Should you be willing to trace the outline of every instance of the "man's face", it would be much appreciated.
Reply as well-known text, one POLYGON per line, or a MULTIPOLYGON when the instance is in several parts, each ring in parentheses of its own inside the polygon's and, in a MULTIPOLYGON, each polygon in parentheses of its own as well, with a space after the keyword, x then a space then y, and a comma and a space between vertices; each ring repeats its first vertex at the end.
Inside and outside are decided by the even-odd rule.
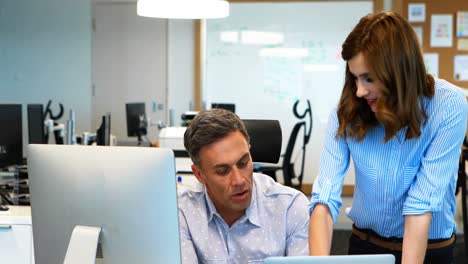
POLYGON ((209 145, 202 147, 199 153, 200 159, 200 166, 192 165, 192 170, 194 174, 201 183, 205 185, 209 196, 212 201, 221 215, 228 224, 232 224, 242 216, 250 204, 252 196, 253 179, 253 165, 249 150, 249 145, 241 132, 236 131, 230 133, 225 137, 209 145))

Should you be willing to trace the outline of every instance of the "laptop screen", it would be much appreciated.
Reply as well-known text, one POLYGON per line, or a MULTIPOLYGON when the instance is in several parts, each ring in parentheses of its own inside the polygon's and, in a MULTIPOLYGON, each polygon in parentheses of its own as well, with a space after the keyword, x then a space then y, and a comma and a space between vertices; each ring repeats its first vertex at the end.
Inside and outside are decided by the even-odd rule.
POLYGON ((305 256, 283 257, 271 257, 264 260, 264 264, 377 264, 375 263, 384 264, 395 264, 395 257, 392 255, 386 254, 384 255, 351 255, 329 256, 305 256))

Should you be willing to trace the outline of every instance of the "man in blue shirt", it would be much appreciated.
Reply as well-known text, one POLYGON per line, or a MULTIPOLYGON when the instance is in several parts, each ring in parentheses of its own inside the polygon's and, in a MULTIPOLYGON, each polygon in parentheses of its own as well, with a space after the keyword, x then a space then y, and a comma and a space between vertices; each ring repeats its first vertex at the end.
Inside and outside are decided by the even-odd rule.
POLYGON ((296 190, 274 182, 269 176, 253 173, 253 165, 249 150, 249 137, 245 128, 238 116, 228 110, 214 109, 198 113, 187 129, 184 136, 184 144, 193 162, 192 169, 195 176, 202 185, 197 189, 179 191, 179 217, 182 259, 182 263, 263 263, 264 258, 274 256, 308 255, 308 235, 309 215, 307 211, 309 201, 304 194, 296 190))
POLYGON ((398 263, 452 263, 455 226, 454 218, 455 206, 455 191, 459 156, 466 129, 468 108, 465 96, 459 88, 443 80, 435 78, 426 73, 424 62, 417 37, 409 23, 401 16, 393 12, 383 12, 363 17, 348 36, 343 45, 342 56, 347 63, 345 83, 337 111, 332 113, 323 151, 321 157, 319 174, 313 186, 311 205, 310 236, 310 254, 315 255, 329 254, 333 223, 336 219, 342 202, 340 197, 343 180, 352 158, 355 169, 355 189, 352 207, 348 215, 354 223, 349 245, 349 254, 395 254, 398 263))

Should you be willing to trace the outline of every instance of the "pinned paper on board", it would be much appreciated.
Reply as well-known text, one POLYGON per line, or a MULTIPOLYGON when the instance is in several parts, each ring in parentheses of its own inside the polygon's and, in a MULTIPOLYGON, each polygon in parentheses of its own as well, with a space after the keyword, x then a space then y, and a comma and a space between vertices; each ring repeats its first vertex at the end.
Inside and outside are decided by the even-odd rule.
POLYGON ((439 59, 439 54, 437 53, 424 53, 423 56, 426 69, 427 73, 428 73, 435 77, 438 77, 439 59))
POLYGON ((453 15, 447 14, 442 14, 438 15, 431 15, 431 34, 430 47, 453 47, 453 15))
POLYGON ((457 14, 457 26, 456 30, 457 34, 457 37, 468 37, 468 11, 458 11, 457 14))
POLYGON ((468 55, 458 55, 454 56, 454 79, 457 81, 468 81, 468 55))
POLYGON ((408 5, 408 21, 411 22, 425 22, 425 10, 426 8, 425 3, 414 3, 408 5))
POLYGON ((421 46, 423 46, 423 28, 420 26, 413 26, 413 30, 414 30, 418 38, 420 45, 421 46))
POLYGON ((457 49, 460 51, 468 51, 468 39, 458 39, 457 44, 457 49))

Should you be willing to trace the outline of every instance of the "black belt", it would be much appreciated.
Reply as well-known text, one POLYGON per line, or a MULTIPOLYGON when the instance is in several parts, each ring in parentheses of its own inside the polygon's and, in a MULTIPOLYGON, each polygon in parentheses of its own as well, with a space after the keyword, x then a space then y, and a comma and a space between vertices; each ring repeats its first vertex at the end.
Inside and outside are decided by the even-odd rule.
MULTIPOLYGON (((375 235, 370 232, 367 232, 363 230, 360 230, 353 225, 352 229, 352 233, 357 236, 362 240, 367 241, 370 243, 386 249, 397 251, 402 251, 402 242, 389 241, 382 239, 375 235)), ((451 237, 445 240, 437 242, 427 244, 427 249, 436 249, 443 248, 452 244, 455 240, 455 233, 451 237)))

